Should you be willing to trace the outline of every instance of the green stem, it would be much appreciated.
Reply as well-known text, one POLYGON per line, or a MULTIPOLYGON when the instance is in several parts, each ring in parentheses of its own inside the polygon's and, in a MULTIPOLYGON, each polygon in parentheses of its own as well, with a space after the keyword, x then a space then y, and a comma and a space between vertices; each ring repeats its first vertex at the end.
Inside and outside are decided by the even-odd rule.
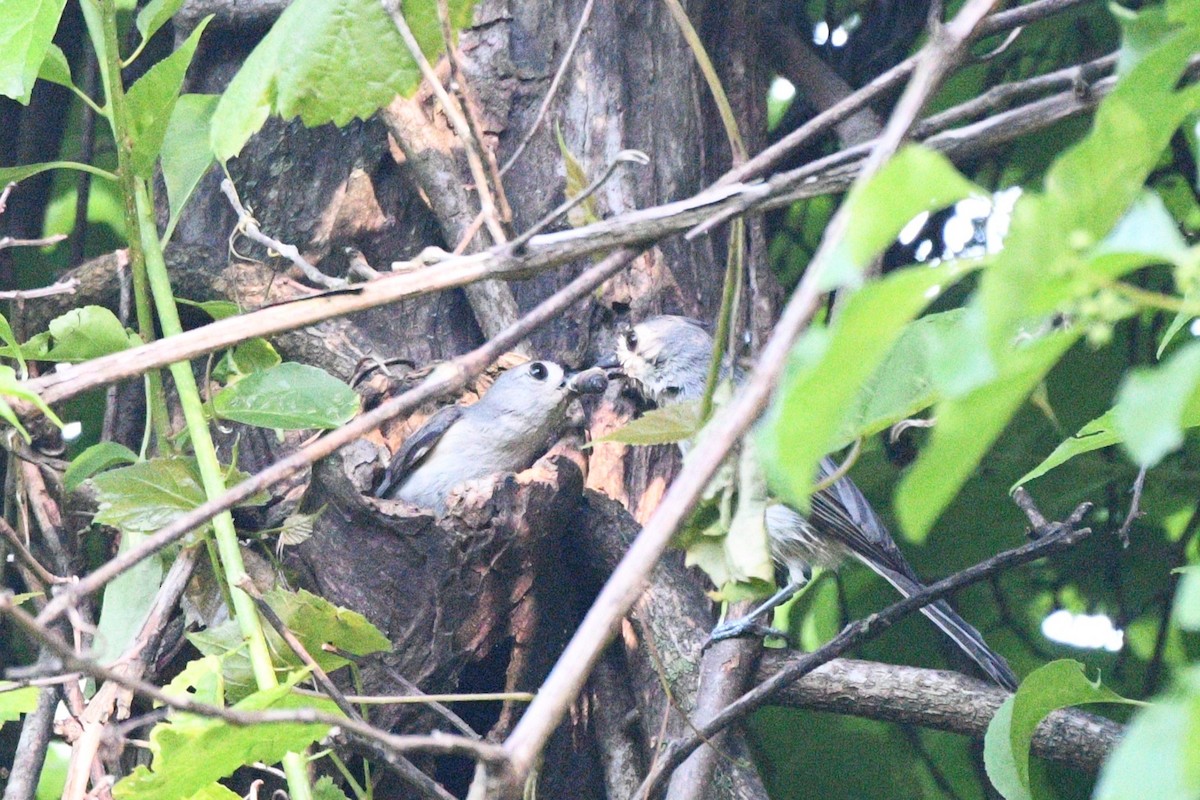
MULTIPOLYGON (((183 333, 158 236, 147 183, 135 174, 132 167, 132 127, 121 78, 114 0, 98 0, 102 45, 96 49, 104 58, 105 91, 118 157, 117 175, 124 201, 138 322, 142 337, 148 341, 154 337, 153 297, 164 337, 183 333)), ((231 587, 234 613, 247 646, 258 689, 277 687, 278 683, 269 649, 252 598, 235 587, 246 574, 231 514, 227 511, 212 520, 217 547, 227 584, 231 587)), ((190 363, 183 361, 170 366, 207 498, 214 498, 226 492, 225 482, 190 363)), ((302 753, 287 753, 282 762, 292 800, 311 800, 312 791, 302 753)), ((159 374, 151 372, 160 447, 169 443, 165 399, 159 374)))
POLYGON ((699 420, 700 425, 706 423, 712 412, 713 396, 719 381, 721 365, 725 355, 737 299, 742 274, 744 222, 740 218, 731 223, 727 266, 723 285, 722 300, 714 340, 713 351, 701 404, 699 420))
MULTIPOLYGON (((234 612, 242 635, 247 644, 253 674, 259 690, 276 687, 278 683, 270 651, 253 600, 237 587, 246 573, 231 513, 227 511, 214 518, 212 524, 226 584, 230 587, 234 612)), ((206 496, 210 499, 222 495, 226 490, 224 476, 209 429, 198 387, 189 362, 173 363, 169 369, 175 383, 206 496)), ((182 333, 182 327, 158 237, 148 190, 144 179, 134 179, 139 220, 138 230, 146 260, 146 274, 164 336, 174 336, 182 333)), ((310 800, 311 792, 303 754, 289 752, 282 761, 292 800, 310 800)))
MULTIPOLYGON (((118 159, 117 181, 122 195, 127 233, 130 266, 139 334, 144 342, 151 342, 155 337, 154 321, 147 284, 145 256, 138 231, 139 217, 135 198, 137 178, 131 166, 132 147, 132 127, 122 81, 114 0, 99 0, 103 46, 95 49, 102 58, 102 74, 106 99, 107 118, 113 133, 118 159)), ((166 446, 169 441, 169 419, 160 371, 155 370, 147 373, 149 401, 147 412, 158 438, 160 447, 166 446)))

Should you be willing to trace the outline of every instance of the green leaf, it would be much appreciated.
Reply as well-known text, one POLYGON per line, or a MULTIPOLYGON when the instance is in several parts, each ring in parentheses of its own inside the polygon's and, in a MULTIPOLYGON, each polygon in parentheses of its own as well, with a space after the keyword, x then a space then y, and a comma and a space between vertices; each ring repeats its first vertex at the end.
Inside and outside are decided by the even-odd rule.
POLYGON ((756 438, 772 488, 791 505, 805 511, 819 460, 839 445, 838 435, 851 424, 854 403, 902 333, 905 325, 948 285, 952 284, 976 266, 970 263, 952 261, 933 267, 923 266, 897 271, 853 294, 829 330, 829 344, 818 358, 806 365, 792 367, 779 388, 756 438))
MULTIPOLYGON (((582 193, 589 183, 586 172, 579 160, 569 149, 562 134, 560 126, 556 123, 555 132, 560 153, 563 159, 566 176, 565 199, 570 200, 582 193)), ((569 224, 574 228, 599 221, 594 195, 587 198, 568 213, 569 224)))
POLYGON ((906 533, 915 541, 923 541, 935 521, 973 472, 1013 415, 1046 374, 1079 337, 1079 332, 1069 331, 1054 334, 1014 349, 997 379, 962 396, 940 403, 935 413, 937 421, 929 442, 917 462, 903 478, 896 494, 896 513, 906 533))
POLYGON ((359 396, 348 386, 319 368, 287 361, 275 367, 254 373, 221 391, 212 399, 214 413, 221 418, 256 426, 281 429, 333 429, 351 419, 359 408, 359 396))
MULTIPOLYGON (((155 726, 150 735, 150 747, 153 757, 150 768, 141 765, 113 786, 113 797, 141 800, 176 800, 190 797, 245 765, 261 761, 268 764, 276 763, 288 752, 301 752, 328 733, 329 725, 291 723, 233 726, 219 719, 174 713, 168 720, 155 726)), ((328 713, 338 713, 332 701, 295 695, 289 683, 254 693, 232 707, 238 711, 277 709, 317 708, 328 713)))
POLYGON ((139 341, 129 333, 112 312, 102 306, 84 306, 70 311, 50 321, 48 332, 34 337, 20 348, 25 357, 36 360, 71 362, 80 362, 128 349, 139 341))
POLYGON ((1094 703, 1133 703, 1097 682, 1087 680, 1083 665, 1074 660, 1058 660, 1045 665, 1029 675, 1021 684, 1016 694, 1007 700, 990 723, 985 738, 985 763, 989 777, 1006 800, 1031 800, 1029 785, 1029 753, 1034 732, 1043 719, 1053 711, 1066 707, 1094 703))
MULTIPOLYGON (((195 301, 182 298, 176 298, 177 303, 201 309, 210 316, 213 320, 217 321, 237 315, 240 311, 238 304, 232 301, 223 300, 195 301)), ((181 103, 189 97, 201 97, 197 95, 186 95, 180 99, 181 103)))
POLYGON ((613 431, 592 441, 591 445, 606 442, 614 442, 631 445, 656 445, 674 443, 688 440, 696 434, 699 424, 699 401, 687 401, 673 404, 649 410, 641 416, 613 431))
POLYGON ((1043 475, 1078 455, 1105 448, 1120 442, 1121 438, 1113 428, 1113 412, 1110 408, 1108 412, 1088 423, 1073 436, 1062 443, 1044 460, 1036 467, 1025 474, 1012 485, 1010 491, 1043 475))
POLYGON ((18 362, 20 369, 20 373, 23 378, 28 376, 28 368, 24 356, 16 339, 16 335, 7 319, 2 315, 0 315, 0 338, 10 349, 14 357, 18 362))
POLYGON ((138 455, 123 445, 113 442, 101 442, 88 448, 74 458, 63 475, 64 490, 69 493, 75 491, 83 482, 97 473, 119 464, 130 464, 138 461, 138 455))
MULTIPOLYGON (((366 118, 400 94, 411 95, 420 82, 420 74, 394 24, 378 0, 298 0, 290 5, 244 63, 220 99, 212 123, 212 150, 221 162, 237 155, 251 135, 257 131, 272 112, 288 119, 299 116, 308 127, 331 122, 342 127, 355 117, 366 118)), ((436 0, 408 0, 403 3, 403 13, 423 52, 433 61, 443 50, 436 0)), ((451 25, 459 27, 469 21, 473 0, 450 0, 451 25)))
MULTIPOLYGON (((123 531, 154 532, 167 525, 179 516, 193 509, 206 500, 197 464, 193 458, 165 457, 150 460, 100 473, 91 479, 98 489, 98 508, 94 521, 123 531)), ((231 486, 244 480, 248 475, 235 469, 227 469, 226 485, 231 486)), ((256 505, 266 501, 264 494, 247 499, 242 505, 256 505)))
POLYGON ((1183 630, 1194 632, 1200 632, 1200 564, 1181 568, 1182 577, 1179 582, 1174 605, 1173 617, 1176 624, 1183 630))
MULTIPOLYGON (((154 602, 163 574, 162 558, 156 554, 140 561, 105 586, 100 617, 93 646, 97 662, 107 664, 117 659, 135 637, 154 602)), ((123 532, 119 552, 125 552, 143 541, 147 535, 127 530, 123 532)))
POLYGON ((37 705, 40 690, 36 687, 11 688, 17 685, 6 681, 0 681, 0 724, 19 719, 21 715, 33 711, 37 705))
POLYGON ((936 356, 943 343, 951 341, 961 335, 965 314, 964 308, 920 317, 906 325, 884 360, 860 389, 848 410, 832 449, 837 450, 859 438, 866 437, 887 429, 899 421, 909 418, 931 405, 942 396, 935 376, 938 368, 936 356))
POLYGON ((1119 744, 1103 766, 1092 796, 1093 800, 1193 800, 1200 795, 1200 759, 1197 755, 1197 744, 1200 740, 1200 693, 1197 689, 1200 676, 1193 666, 1182 678, 1182 687, 1138 712, 1127 727, 1119 744))
POLYGON ((209 126, 219 95, 183 94, 178 100, 167 124, 161 147, 161 165, 169 203, 169 220, 163 235, 163 242, 169 240, 183 209, 195 188, 214 162, 209 143, 209 126))
POLYGON ((272 344, 264 338, 254 338, 242 342, 226 352, 213 368, 212 377, 216 380, 231 384, 249 375, 266 370, 281 364, 282 359, 272 344))
POLYGON ((1131 370, 1119 390, 1113 412, 1113 427, 1128 452, 1139 466, 1152 467, 1182 443, 1185 423, 1200 417, 1200 410, 1197 406, 1197 389, 1200 384, 1200 342, 1193 342, 1175 351, 1169 359, 1157 366, 1131 370))
POLYGON ((143 41, 149 40, 183 5, 184 0, 151 0, 141 8, 137 14, 135 23, 143 41))
POLYGON ((854 188, 844 203, 849 215, 848 231, 832 255, 822 288, 829 290, 841 286, 857 284, 865 267, 896 239, 903 227, 921 212, 942 209, 967 196, 984 192, 959 173, 945 156, 918 145, 906 145, 871 180, 854 188))
MULTIPOLYGON (((274 589, 263 594, 265 600, 326 672, 332 672, 350 663, 347 659, 325 650, 321 645, 330 644, 345 652, 360 656, 392 649, 390 641, 361 614, 335 605, 320 597, 303 590, 294 593, 281 589, 274 589)), ((243 645, 243 638, 236 620, 230 620, 215 627, 188 635, 189 640, 204 654, 222 659, 222 670, 230 695, 236 697, 254 689, 253 677, 243 645)), ((276 668, 284 671, 303 668, 303 664, 291 649, 273 630, 268 628, 266 634, 276 668)))
POLYGON ((128 91, 127 98, 133 137, 132 163, 135 174, 148 179, 153 177, 155 165, 163 145, 167 129, 178 99, 183 82, 201 36, 211 17, 204 19, 178 49, 169 56, 153 65, 128 91))
POLYGON ((68 161, 54 161, 4 168, 0 168, 0 185, 15 182, 19 183, 29 177, 54 169, 71 169, 85 172, 114 181, 117 181, 116 175, 106 170, 87 164, 68 161))
POLYGON ((335 784, 330 776, 326 775, 321 777, 313 786, 313 796, 314 800, 348 800, 346 794, 335 784))
POLYGON ((70 66, 63 51, 56 45, 51 43, 46 51, 45 56, 39 71, 38 77, 53 83, 69 88, 74 86, 70 70, 70 66))
POLYGON ((224 682, 222 672, 222 658, 211 655, 207 655, 191 661, 164 688, 164 692, 170 695, 220 706, 225 704, 224 682))
MULTIPOLYGON (((62 429, 64 423, 47 404, 34 392, 25 387, 23 383, 18 379, 14 370, 6 365, 0 365, 0 397, 12 397, 32 404, 55 425, 62 429)), ((0 399, 0 417, 13 426, 28 443, 29 439, 28 433, 8 403, 0 399)))
POLYGON ((7 96, 27 105, 40 68, 58 25, 67 0, 7 0, 0 4, 0 95, 7 96))
POLYGON ((1150 263, 1178 263, 1190 257, 1189 250, 1174 220, 1157 194, 1146 191, 1141 193, 1128 212, 1120 219, 1112 230, 1088 255, 1092 272, 1099 278, 1120 276, 1150 263))

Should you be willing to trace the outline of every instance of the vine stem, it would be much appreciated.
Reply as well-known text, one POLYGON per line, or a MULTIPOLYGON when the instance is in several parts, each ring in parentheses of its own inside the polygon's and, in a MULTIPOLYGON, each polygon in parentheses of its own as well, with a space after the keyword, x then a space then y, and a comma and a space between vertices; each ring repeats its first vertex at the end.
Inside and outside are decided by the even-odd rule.
MULTIPOLYGON (((155 310, 164 336, 170 337, 183 333, 154 218, 154 208, 146 181, 135 174, 132 162, 133 130, 121 76, 114 0, 98 0, 100 31, 89 25, 94 38, 99 32, 105 89, 108 100, 109 119, 117 146, 119 183, 123 195, 138 323, 143 338, 153 338, 155 310)), ((236 586, 246 575, 231 514, 227 511, 213 518, 212 524, 225 580, 231 589, 234 612, 248 650, 254 676, 260 690, 279 685, 262 626, 252 599, 236 586)), ((227 490, 190 362, 182 361, 169 365, 207 498, 219 497, 227 490)), ((281 759, 292 800, 311 800, 312 793, 303 753, 288 753, 281 759)), ((169 443, 165 397, 157 371, 150 374, 153 416, 160 447, 169 443)))

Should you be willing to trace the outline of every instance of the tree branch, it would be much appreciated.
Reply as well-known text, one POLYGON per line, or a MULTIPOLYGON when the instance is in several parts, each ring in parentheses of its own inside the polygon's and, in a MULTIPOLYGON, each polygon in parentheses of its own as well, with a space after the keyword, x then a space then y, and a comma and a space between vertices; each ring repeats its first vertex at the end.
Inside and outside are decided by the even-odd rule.
MULTIPOLYGON (((768 704, 848 715, 951 732, 982 739, 996 710, 1010 695, 1002 689, 958 673, 849 659, 833 659, 775 693, 768 704)), ((1072 709, 1052 713, 1042 722, 1033 739, 1033 754, 1087 772, 1096 772, 1121 737, 1124 728, 1116 722, 1072 709)), ((773 681, 804 655, 770 650, 764 654, 754 680, 758 684, 773 681)))
POLYGON ((855 646, 875 637, 904 617, 948 594, 999 572, 1071 547, 1091 534, 1090 528, 1075 529, 1072 525, 1091 505, 1085 504, 1064 524, 1050 527, 1040 538, 1021 547, 1001 553, 933 584, 864 619, 851 623, 831 641, 814 652, 798 656, 784 668, 727 707, 700 728, 697 734, 672 745, 644 781, 638 796, 642 798, 652 798, 666 778, 695 748, 730 724, 763 705, 778 691, 855 646))
MULTIPOLYGON (((833 217, 820 246, 746 384, 735 399, 711 420, 712 435, 702 437, 677 477, 592 606, 536 697, 504 745, 512 758, 512 772, 497 778, 506 796, 515 796, 553 731, 574 700, 601 651, 613 637, 621 620, 642 592, 647 579, 677 529, 731 449, 763 411, 795 341, 818 307, 825 272, 832 262, 833 251, 844 236, 848 220, 844 205, 833 217)), ((990 0, 969 0, 956 18, 922 49, 912 81, 862 171, 861 179, 869 178, 894 153, 922 107, 951 65, 961 57, 972 34, 994 3, 990 0)))

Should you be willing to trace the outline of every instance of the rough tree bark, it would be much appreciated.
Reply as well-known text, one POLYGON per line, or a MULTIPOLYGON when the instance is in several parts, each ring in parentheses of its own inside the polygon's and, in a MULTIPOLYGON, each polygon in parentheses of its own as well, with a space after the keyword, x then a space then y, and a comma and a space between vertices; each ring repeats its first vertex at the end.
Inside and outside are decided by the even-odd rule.
MULTIPOLYGON (((604 498, 582 499, 583 483, 624 503, 637 519, 649 513, 677 464, 673 448, 596 447, 585 475, 563 460, 543 460, 535 471, 500 485, 494 494, 469 492, 446 520, 438 521, 361 498, 377 474, 381 450, 365 442, 314 470, 303 507, 328 506, 312 539, 293 550, 287 561, 306 585, 371 617, 395 643, 395 653, 363 665, 369 691, 399 692, 396 674, 429 690, 536 688, 589 600, 589 590, 560 567, 600 551, 588 541, 602 528, 610 538, 634 524, 615 503, 589 514, 604 498)), ((565 169, 554 131, 590 174, 597 175, 622 148, 640 148, 652 158, 647 168, 624 168, 597 196, 597 211, 606 215, 686 197, 718 177, 730 164, 729 145, 692 55, 663 3, 597 3, 547 119, 503 180, 516 233, 530 226, 564 198, 565 169)), ((431 245, 454 248, 449 238, 473 216, 427 203, 432 187, 379 120, 313 129, 272 120, 229 167, 242 199, 269 235, 297 246, 327 274, 345 275, 350 246, 380 270, 431 245)), ((516 2, 483 0, 458 47, 487 140, 502 163, 528 130, 584 7, 584 0, 516 2)), ((688 242, 676 237, 638 259, 632 268, 533 338, 530 352, 575 366, 588 363, 610 345, 613 324, 664 311, 713 318, 719 301, 725 254, 724 233, 688 242)), ((668 736, 687 724, 669 705, 644 647, 609 660, 609 674, 591 690, 593 706, 617 706, 622 691, 638 724, 586 719, 556 737, 540 775, 541 790, 553 796, 600 797, 617 789, 621 771, 608 751, 629 730, 643 765, 653 758, 665 713, 668 736)), ((418 365, 455 355, 482 341, 480 327, 463 292, 450 292, 367 313, 278 339, 284 357, 315 363, 347 378, 364 357, 404 358, 418 365)), ((266 253, 240 241, 237 250, 268 265, 247 264, 227 256, 227 238, 236 221, 212 173, 202 182, 176 233, 173 260, 200 263, 209 279, 189 283, 196 299, 226 295, 251 306, 293 295, 298 287, 266 253)), ((747 16, 724 4, 692 2, 686 6, 720 68, 753 150, 758 148, 766 84, 747 16)), ((236 5, 215 20, 190 75, 189 91, 220 92, 264 29, 265 18, 246 19, 236 5)), ((711 611, 697 578, 683 571, 692 622, 664 653, 689 656, 667 666, 675 703, 690 710, 698 677, 700 621, 707 627, 711 611)), ((744 765, 723 768, 709 796, 764 797, 738 732, 723 739, 744 765)), ((510 286, 520 309, 525 311, 576 275, 583 264, 510 286)), ((751 260, 760 293, 754 315, 758 328, 770 323, 774 293, 763 261, 762 232, 754 231, 751 260)), ((632 403, 614 387, 590 414, 593 434, 610 429, 632 413, 632 403)), ((290 444, 240 430, 242 466, 252 470, 290 444)), ((491 733, 504 733, 517 709, 502 709, 491 733)), ((226 7, 192 1, 183 18, 226 7)), ((295 491, 267 517, 274 521, 296 505, 295 491)), ((670 630, 648 608, 643 622, 670 636, 670 630)), ((462 152, 450 152, 443 162, 464 164, 462 152)), ((443 179, 468 183, 464 169, 443 179)), ((407 720, 395 714, 382 720, 401 725, 407 720)))

